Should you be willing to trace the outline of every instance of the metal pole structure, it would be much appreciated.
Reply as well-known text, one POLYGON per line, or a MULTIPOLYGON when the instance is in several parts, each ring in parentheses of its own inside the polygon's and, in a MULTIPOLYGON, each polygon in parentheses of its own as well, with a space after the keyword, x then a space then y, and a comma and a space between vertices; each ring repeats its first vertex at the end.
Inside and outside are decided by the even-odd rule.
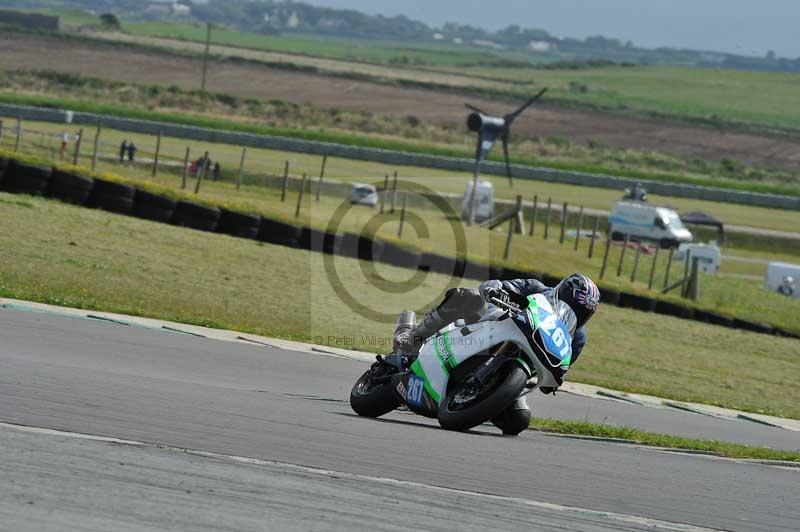
POLYGON ((92 171, 95 171, 97 163, 99 146, 99 141, 101 128, 98 124, 94 139, 92 159, 91 166, 92 171))
POLYGON ((240 165, 238 171, 236 181, 236 186, 237 190, 240 189, 243 173, 246 158, 247 148, 243 147, 240 161, 240 165))
POLYGON ((327 159, 327 154, 324 154, 322 160, 320 174, 319 178, 316 192, 315 201, 319 202, 320 200, 321 189, 324 177, 327 159))
POLYGON ((671 247, 669 251, 669 255, 668 255, 666 271, 665 270, 664 284, 663 288, 666 289, 669 282, 670 272, 672 264, 674 252, 674 248, 671 247))
POLYGON ((398 177, 398 173, 396 170, 393 175, 392 196, 391 207, 389 212, 393 214, 395 211, 397 191, 398 177))
POLYGON ((405 215, 407 204, 407 195, 404 193, 400 216, 400 220, 398 232, 398 238, 402 238, 402 235, 405 215))
POLYGON ((561 222, 559 242, 561 244, 563 244, 565 239, 565 231, 568 205, 565 201, 562 207, 561 218, 561 222))
POLYGON ((689 298, 696 302, 699 298, 700 293, 699 280, 699 257, 693 257, 692 259, 690 287, 688 293, 689 298))
POLYGON ((637 245, 634 264, 630 280, 632 283, 635 282, 637 272, 640 259, 641 251, 641 243, 638 241, 637 245))
POLYGON ((583 218, 584 207, 580 206, 577 224, 577 229, 575 241, 574 246, 574 250, 577 251, 579 246, 579 242, 581 234, 583 218))
POLYGON ((182 177, 181 190, 186 188, 188 169, 189 169, 190 147, 187 146, 185 154, 182 177))
POLYGON ((618 265, 617 270, 616 276, 619 277, 621 276, 626 250, 628 246, 630 239, 630 235, 626 234, 624 242, 622 248, 618 265))
POLYGON ((389 175, 387 173, 385 176, 385 180, 383 190, 381 196, 380 214, 384 214, 386 196, 388 192, 389 175))
POLYGON ((203 58, 202 73, 201 90, 206 90, 207 69, 210 48, 211 36, 211 31, 212 27, 211 23, 207 23, 207 31, 205 47, 203 58))
POLYGON ((533 201, 531 223, 529 232, 529 236, 534 236, 535 232, 535 228, 538 203, 538 195, 535 195, 533 201))
POLYGON ((681 288, 681 295, 683 298, 687 298, 689 294, 688 283, 690 272, 690 254, 687 249, 686 253, 686 257, 684 263, 684 269, 683 282, 681 288))
POLYGON ((295 218, 299 217, 305 188, 306 184, 307 176, 304 172, 303 174, 301 184, 296 207, 295 218))
POLYGON ((200 189, 201 183, 204 178, 209 166, 209 151, 205 151, 203 158, 203 165, 199 172, 196 182, 194 193, 198 194, 200 189))
POLYGON ((654 277, 657 263, 657 260, 659 255, 660 247, 656 246, 649 277, 648 285, 648 289, 652 289, 654 281, 654 277))
POLYGON ((16 135, 15 146, 14 150, 16 153, 19 149, 21 141, 22 131, 22 122, 20 117, 17 117, 16 122, 16 135))
MULTIPOLYGON (((510 247, 512 239, 513 234, 516 228, 518 221, 518 216, 514 216, 510 219, 508 233, 505 245, 504 252, 504 260, 509 258, 510 252, 510 247)), ((516 202, 516 207, 515 212, 518 213, 521 211, 522 205, 522 196, 518 195, 516 202)))
POLYGON ((474 171, 473 179, 469 202, 469 210, 467 222, 468 226, 472 226, 475 220, 476 200, 476 192, 478 180, 480 164, 480 160, 476 160, 474 171))
POLYGON ((606 238, 606 245, 601 268, 600 275, 600 279, 602 280, 605 274, 608 260, 610 251, 611 242, 611 238, 606 238))
POLYGON ((281 201, 284 202, 286 197, 288 184, 289 172, 289 163, 288 159, 285 163, 284 173, 282 187, 281 201))
POLYGON ((548 238, 550 221, 551 217, 552 199, 551 197, 548 197, 546 216, 545 223, 544 235, 544 239, 547 240, 548 238))
POLYGON ((590 244, 588 253, 588 257, 590 260, 593 256, 595 242, 599 226, 599 217, 595 216, 594 221, 593 229, 590 244))
POLYGON ((159 131, 157 137, 155 152, 153 165, 152 170, 152 175, 153 177, 157 176, 160 151, 161 139, 161 131, 159 131))
POLYGON ((73 156, 73 165, 77 165, 79 160, 80 148, 83 136, 83 129, 80 129, 78 135, 78 139, 77 139, 73 156))

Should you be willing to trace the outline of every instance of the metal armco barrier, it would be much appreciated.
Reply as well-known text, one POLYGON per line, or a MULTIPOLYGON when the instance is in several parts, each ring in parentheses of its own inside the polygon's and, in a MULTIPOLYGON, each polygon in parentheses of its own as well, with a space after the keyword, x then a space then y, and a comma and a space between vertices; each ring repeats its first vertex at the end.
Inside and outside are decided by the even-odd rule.
MULTIPOLYGON (((332 156, 377 162, 393 165, 419 166, 468 173, 473 172, 474 162, 468 159, 396 151, 274 136, 261 135, 160 122, 124 118, 80 112, 73 112, 73 122, 156 136, 159 131, 165 136, 241 146, 332 156)), ((617 189, 629 188, 639 183, 645 186, 649 193, 661 195, 793 210, 800 210, 800 197, 767 194, 685 184, 636 179, 517 165, 512 165, 513 177, 584 186, 617 189)), ((0 116, 19 117, 23 119, 62 123, 66 122, 66 111, 33 107, 0 104, 0 116)), ((507 171, 502 163, 484 162, 481 171, 485 174, 505 176, 507 171)))

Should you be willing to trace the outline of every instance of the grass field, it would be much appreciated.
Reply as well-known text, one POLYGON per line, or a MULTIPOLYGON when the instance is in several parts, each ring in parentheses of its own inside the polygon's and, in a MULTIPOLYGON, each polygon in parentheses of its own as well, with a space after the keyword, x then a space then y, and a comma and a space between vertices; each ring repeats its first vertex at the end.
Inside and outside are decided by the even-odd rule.
MULTIPOLYGON (((341 301, 334 292, 319 254, 143 221, 41 199, 0 193, 0 215, 4 229, 0 234, 0 295, 76 307, 99 309, 230 328, 280 337, 309 340, 316 336, 373 351, 384 351, 392 324, 362 318, 341 301)), ((569 377, 573 380, 671 398, 800 418, 799 345, 797 341, 743 332, 604 305, 589 327, 589 346, 569 377), (759 367, 757 374, 742 368, 759 367)), ((387 281, 406 279, 409 272, 383 265, 377 271, 364 273, 358 261, 336 257, 337 276, 360 300, 388 313, 432 304, 450 280, 444 276, 428 275, 418 290, 389 294, 387 281)))
MULTIPOLYGON (((597 277, 601 269, 604 248, 601 240, 592 259, 587 258, 588 238, 579 243, 579 251, 573 251, 574 238, 568 235, 564 245, 558 245, 559 231, 556 215, 551 216, 550 240, 543 240, 542 217, 535 236, 518 236, 513 238, 508 261, 502 259, 506 239, 505 228, 490 232, 478 227, 463 227, 458 221, 445 219, 442 213, 429 208, 411 210, 428 233, 418 234, 419 229, 408 227, 405 231, 402 244, 416 249, 454 256, 464 251, 471 259, 487 264, 512 266, 520 270, 560 275, 581 271, 597 277), (463 229, 466 239, 466 249, 457 249, 453 225, 463 229)), ((360 207, 348 210, 340 217, 336 214, 344 204, 341 196, 322 196, 318 203, 311 194, 306 195, 299 217, 295 218, 297 182, 293 184, 288 200, 282 203, 280 188, 263 187, 260 180, 248 181, 238 191, 231 181, 204 181, 199 199, 214 205, 222 204, 321 229, 328 229, 333 220, 338 220, 339 226, 333 230, 373 234, 385 240, 397 240, 399 213, 379 215, 372 209, 360 207)), ((761 282, 728 277, 703 276, 700 300, 696 304, 699 308, 716 311, 744 319, 769 323, 786 329, 800 332, 796 316, 800 311, 800 300, 786 298, 763 290, 761 282)), ((662 252, 655 266, 654 290, 647 290, 647 281, 653 262, 652 256, 642 255, 635 280, 631 282, 635 260, 633 251, 627 251, 622 268, 617 268, 621 258, 621 247, 612 245, 605 277, 602 281, 606 286, 630 290, 675 301, 682 301, 674 292, 662 297, 657 290, 664 284, 668 255, 662 252)), ((152 183, 178 195, 179 179, 175 174, 163 173, 157 177, 143 176, 140 167, 125 167, 123 174, 129 179, 144 186, 152 183)), ((683 276, 683 265, 675 260, 670 267, 670 285, 683 276)), ((435 183, 462 182, 459 178, 439 177, 435 183)), ((725 273, 739 273, 733 264, 725 273)), ((115 164, 106 162, 101 168, 115 168, 115 164)))
MULTIPOLYGON (((468 176, 445 171, 415 167, 388 167, 382 164, 330 157, 326 169, 326 176, 352 182, 376 181, 397 170, 401 177, 421 183, 441 192, 462 194, 468 176)), ((678 198, 653 196, 652 201, 668 204, 683 212, 698 210, 709 213, 726 223, 794 232, 800 225, 800 212, 678 198)), ((567 202, 571 205, 583 205, 588 208, 609 210, 621 195, 621 191, 517 179, 513 188, 509 187, 507 179, 498 177, 485 177, 494 184, 497 197, 511 199, 521 193, 527 202, 531 202, 534 195, 538 195, 540 202, 546 202, 547 197, 552 197, 555 203, 567 202)), ((300 175, 304 172, 311 176, 319 176, 321 161, 319 156, 254 149, 249 149, 245 172, 255 179, 261 174, 281 174, 285 160, 290 160, 292 175, 300 175)), ((238 167, 241 155, 241 148, 228 145, 192 142, 181 139, 164 138, 162 144, 162 161, 178 165, 182 164, 186 146, 190 145, 195 159, 208 149, 213 160, 219 160, 230 177, 238 167)), ((58 148, 57 135, 66 129, 64 125, 30 121, 22 127, 43 135, 29 134, 23 136, 23 150, 34 150, 39 155, 52 159, 58 148)), ((135 134, 107 129, 102 132, 102 150, 105 154, 113 157, 123 139, 134 140, 140 150, 139 157, 152 159, 156 141, 155 136, 135 134)), ((14 121, 13 117, 0 117, 4 122, 5 131, 0 146, 11 150, 15 144, 12 135, 14 121)), ((85 162, 91 155, 94 128, 88 126, 89 141, 82 143, 82 156, 85 162)), ((125 171, 116 165, 105 162, 103 168, 125 171)), ((80 125, 73 125, 68 128, 71 134, 76 132, 80 125)))

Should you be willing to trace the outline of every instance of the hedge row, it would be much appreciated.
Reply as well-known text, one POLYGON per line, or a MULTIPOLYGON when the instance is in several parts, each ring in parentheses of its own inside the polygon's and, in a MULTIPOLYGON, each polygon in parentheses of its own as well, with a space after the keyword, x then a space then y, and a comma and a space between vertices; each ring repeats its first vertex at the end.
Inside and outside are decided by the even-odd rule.
MULTIPOLYGON (((537 277, 550 286, 561 280, 546 273, 535 273, 477 263, 465 259, 414 251, 390 242, 375 240, 349 233, 332 234, 310 227, 301 227, 282 221, 220 207, 216 207, 168 197, 127 184, 100 178, 90 178, 57 168, 49 169, 19 161, 0 159, 0 189, 8 192, 48 196, 73 204, 97 208, 159 222, 262 241, 268 243, 372 261, 475 280, 537 277)), ((663 301, 601 285, 603 303, 760 333, 800 338, 798 334, 764 324, 751 322, 696 309, 679 303, 663 301)))

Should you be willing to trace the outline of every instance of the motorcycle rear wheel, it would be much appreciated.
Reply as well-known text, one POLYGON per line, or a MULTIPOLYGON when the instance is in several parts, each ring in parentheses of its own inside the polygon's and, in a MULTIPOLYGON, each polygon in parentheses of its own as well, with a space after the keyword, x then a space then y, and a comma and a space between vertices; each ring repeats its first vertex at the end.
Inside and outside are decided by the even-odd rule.
POLYGON ((467 390, 467 385, 457 386, 450 390, 438 410, 438 420, 443 429, 458 431, 466 431, 487 421, 499 415, 505 409, 512 404, 522 391, 528 378, 524 370, 516 365, 509 365, 507 371, 498 373, 495 378, 482 389, 467 390))
POLYGON ((390 381, 378 383, 374 382, 374 376, 375 368, 369 368, 356 382, 351 390, 350 399, 351 408, 360 416, 375 418, 379 417, 399 407, 402 403, 394 389, 390 381))

